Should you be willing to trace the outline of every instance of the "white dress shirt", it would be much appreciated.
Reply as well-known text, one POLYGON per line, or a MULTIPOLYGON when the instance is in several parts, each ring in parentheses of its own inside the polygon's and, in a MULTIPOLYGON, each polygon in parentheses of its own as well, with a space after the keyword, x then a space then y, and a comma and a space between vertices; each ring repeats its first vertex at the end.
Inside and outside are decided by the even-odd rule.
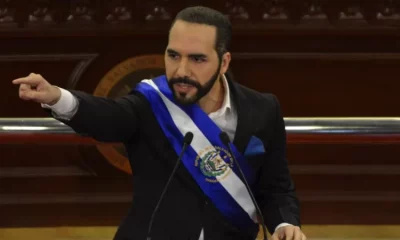
MULTIPOLYGON (((231 101, 230 94, 229 85, 224 75, 223 77, 223 85, 225 90, 225 94, 222 106, 219 110, 213 112, 208 115, 216 124, 220 129, 228 134, 229 138, 233 141, 237 125, 237 114, 236 110, 231 101)), ((68 120, 72 118, 76 112, 78 108, 78 102, 77 98, 73 96, 70 92, 64 89, 60 88, 61 92, 61 96, 59 101, 55 104, 51 106, 42 103, 42 107, 51 109, 54 115, 58 118, 68 120)), ((284 226, 291 225, 287 223, 281 223, 276 227, 275 231, 279 228, 284 226)), ((200 234, 199 240, 203 240, 204 238, 203 228, 200 234)))

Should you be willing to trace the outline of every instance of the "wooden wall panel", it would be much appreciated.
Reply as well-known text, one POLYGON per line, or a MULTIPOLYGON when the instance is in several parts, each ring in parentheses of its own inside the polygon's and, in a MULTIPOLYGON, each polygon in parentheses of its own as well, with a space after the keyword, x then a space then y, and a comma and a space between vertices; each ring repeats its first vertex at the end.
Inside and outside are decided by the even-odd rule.
POLYGON ((238 82, 262 92, 271 92, 278 96, 285 116, 307 117, 316 116, 324 117, 339 116, 360 116, 364 117, 389 116, 398 116, 399 112, 397 106, 400 99, 397 89, 399 82, 396 77, 400 60, 400 54, 394 53, 326 53, 261 53, 239 53, 233 54, 233 62, 232 67, 238 82))

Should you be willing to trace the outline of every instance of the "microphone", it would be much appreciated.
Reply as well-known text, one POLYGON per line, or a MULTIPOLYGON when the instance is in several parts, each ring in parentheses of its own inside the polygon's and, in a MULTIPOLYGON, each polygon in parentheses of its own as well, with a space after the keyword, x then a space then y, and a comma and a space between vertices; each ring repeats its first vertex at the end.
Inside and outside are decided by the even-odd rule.
POLYGON ((186 149, 191 143, 193 139, 193 133, 191 132, 187 132, 184 137, 183 142, 183 146, 181 152, 179 156, 172 172, 165 186, 158 202, 152 214, 149 225, 147 236, 147 240, 151 240, 151 236, 150 235, 154 218, 156 214, 164 196, 173 177, 174 176, 177 169, 181 160, 186 149))
POLYGON ((229 152, 231 155, 235 163, 238 168, 241 175, 252 200, 252 201, 256 208, 256 210, 261 220, 261 222, 263 229, 264 240, 267 240, 267 236, 266 231, 267 231, 262 213, 257 203, 251 190, 247 181, 239 164, 238 163, 236 158, 235 155, 234 155, 230 145, 231 141, 230 141, 229 137, 226 132, 221 132, 219 136, 221 140, 228 148, 229 152))

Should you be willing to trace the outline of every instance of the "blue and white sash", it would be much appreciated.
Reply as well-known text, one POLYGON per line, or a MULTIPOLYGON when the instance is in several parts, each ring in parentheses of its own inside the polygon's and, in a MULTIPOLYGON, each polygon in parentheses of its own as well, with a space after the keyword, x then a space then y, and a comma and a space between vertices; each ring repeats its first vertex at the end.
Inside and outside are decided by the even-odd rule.
MULTIPOLYGON (((144 80, 138 84, 135 90, 141 93, 147 98, 151 105, 153 111, 163 131, 171 143, 177 154, 181 152, 182 148, 183 138, 187 132, 191 131, 194 136, 192 142, 183 155, 182 162, 203 191, 220 211, 228 219, 237 227, 243 230, 258 229, 258 223, 256 210, 244 183, 238 176, 240 176, 238 169, 231 156, 222 142, 219 137, 221 130, 197 104, 193 104, 189 106, 183 106, 175 101, 173 94, 164 75, 152 80, 144 80)), ((244 158, 232 143, 232 149, 250 185, 254 182, 254 173, 244 158)))

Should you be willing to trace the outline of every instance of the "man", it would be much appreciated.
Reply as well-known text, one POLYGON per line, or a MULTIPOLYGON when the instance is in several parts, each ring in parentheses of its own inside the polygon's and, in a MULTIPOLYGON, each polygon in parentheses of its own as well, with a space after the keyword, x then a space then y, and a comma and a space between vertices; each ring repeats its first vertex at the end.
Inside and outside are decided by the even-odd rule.
POLYGON ((277 99, 272 94, 262 94, 246 88, 234 82, 226 73, 232 56, 228 51, 231 35, 231 26, 228 19, 217 11, 203 7, 191 7, 181 11, 171 26, 168 45, 165 52, 166 75, 143 81, 127 96, 114 100, 96 97, 77 91, 68 91, 51 85, 40 75, 32 73, 27 77, 14 80, 13 84, 20 84, 19 94, 22 99, 36 101, 52 111, 53 116, 73 128, 76 132, 88 135, 100 141, 124 143, 129 155, 129 159, 133 172, 134 195, 131 209, 117 231, 115 239, 146 239, 151 216, 179 155, 183 152, 182 159, 155 216, 151 231, 151 239, 202 239, 206 240, 213 239, 255 239, 259 233, 260 220, 240 172, 240 166, 251 188, 273 240, 302 240, 307 239, 300 229, 299 206, 285 156, 286 139, 284 124, 277 99), (231 145, 239 166, 233 161, 233 157, 219 137, 220 132, 226 132, 233 144, 231 145), (193 140, 186 150, 182 147, 184 136, 187 132, 193 132, 193 140))

